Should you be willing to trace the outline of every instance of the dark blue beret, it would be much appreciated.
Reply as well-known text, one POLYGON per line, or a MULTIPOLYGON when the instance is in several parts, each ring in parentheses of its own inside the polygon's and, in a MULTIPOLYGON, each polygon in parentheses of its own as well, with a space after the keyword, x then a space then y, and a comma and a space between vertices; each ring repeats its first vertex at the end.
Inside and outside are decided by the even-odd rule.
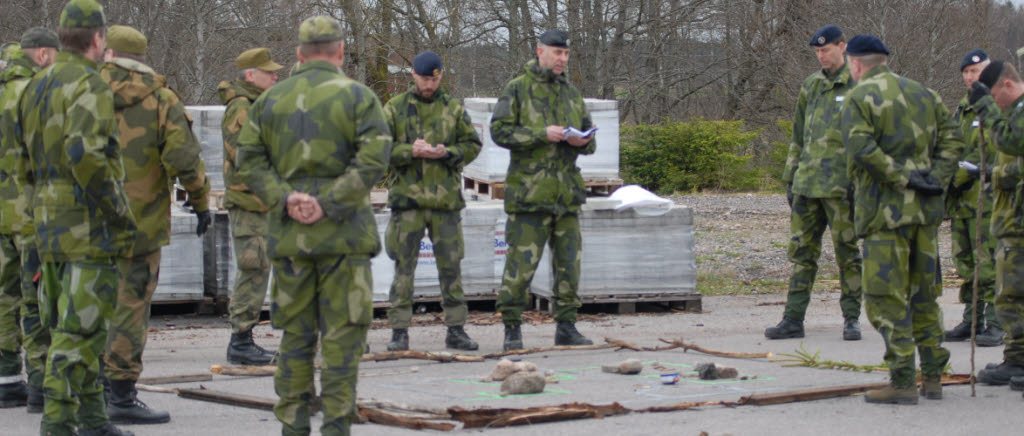
POLYGON ((890 55, 890 51, 880 39, 872 35, 866 35, 862 34, 853 37, 847 42, 846 51, 847 54, 855 56, 861 55, 880 54, 890 55))
POLYGON ((435 76, 439 74, 443 68, 442 62, 440 56, 434 52, 430 51, 425 51, 416 56, 413 61, 413 71, 420 76, 435 76))
POLYGON ((972 50, 965 55, 960 65, 960 71, 962 72, 966 67, 983 62, 989 58, 987 54, 984 50, 980 49, 972 50))
POLYGON ((981 73, 979 76, 978 81, 985 85, 990 89, 995 85, 1002 73, 1005 67, 1005 63, 999 60, 995 60, 988 65, 981 73))
POLYGON ((810 46, 820 47, 834 42, 840 38, 843 34, 841 29, 837 26, 833 25, 826 25, 817 30, 810 40, 810 46))
POLYGON ((539 40, 541 44, 548 46, 567 48, 569 47, 569 39, 567 34, 565 31, 558 29, 551 29, 541 33, 539 40))

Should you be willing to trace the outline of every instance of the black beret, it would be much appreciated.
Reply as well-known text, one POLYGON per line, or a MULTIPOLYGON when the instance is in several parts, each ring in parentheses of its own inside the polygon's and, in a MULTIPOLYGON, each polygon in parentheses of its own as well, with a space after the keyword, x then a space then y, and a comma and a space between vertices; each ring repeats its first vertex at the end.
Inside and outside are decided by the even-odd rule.
POLYGON ((567 33, 565 31, 558 29, 550 29, 541 34, 539 40, 541 44, 548 46, 565 48, 569 48, 569 41, 567 33))
POLYGON ((841 29, 837 26, 833 25, 826 25, 817 30, 810 40, 810 46, 820 47, 834 42, 840 38, 843 34, 841 29))
POLYGON ((990 63, 981 73, 978 79, 979 82, 991 89, 996 83, 1004 70, 1005 64, 1002 60, 995 60, 990 63))
POLYGON ((846 49, 847 54, 855 56, 861 55, 880 54, 890 55, 890 51, 880 39, 872 35, 865 35, 864 34, 855 36, 848 41, 846 49))
POLYGON ((416 56, 413 61, 413 70, 417 75, 424 76, 435 76, 439 74, 443 68, 442 61, 439 55, 431 51, 425 51, 416 56))
POLYGON ((965 55, 960 65, 960 71, 962 72, 966 67, 977 64, 983 62, 989 58, 987 54, 984 50, 980 49, 972 50, 965 55))

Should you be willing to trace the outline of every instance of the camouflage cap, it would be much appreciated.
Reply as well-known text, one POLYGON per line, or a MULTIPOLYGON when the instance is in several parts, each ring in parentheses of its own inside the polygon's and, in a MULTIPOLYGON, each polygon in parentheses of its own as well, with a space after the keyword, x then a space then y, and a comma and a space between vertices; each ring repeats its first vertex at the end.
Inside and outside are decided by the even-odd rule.
POLYGON ((107 48, 114 50, 114 52, 137 55, 145 55, 147 50, 148 40, 141 32, 134 28, 128 26, 118 25, 112 25, 107 32, 107 48))
POLYGON ((60 18, 60 26, 66 28, 81 28, 100 27, 105 25, 106 21, 103 8, 96 0, 70 0, 62 10, 60 18))
POLYGON ((236 66, 239 71, 256 68, 265 71, 272 72, 280 70, 284 67, 271 60, 270 53, 270 49, 261 47, 248 50, 239 55, 236 60, 236 66))
POLYGON ((344 33, 341 24, 335 19, 329 16, 322 15, 309 18, 302 22, 299 29, 299 40, 301 44, 337 41, 344 39, 344 33))
POLYGON ((22 36, 20 43, 21 48, 25 49, 40 48, 46 47, 51 48, 59 48, 59 40, 57 35, 52 31, 43 27, 34 27, 25 32, 22 36))

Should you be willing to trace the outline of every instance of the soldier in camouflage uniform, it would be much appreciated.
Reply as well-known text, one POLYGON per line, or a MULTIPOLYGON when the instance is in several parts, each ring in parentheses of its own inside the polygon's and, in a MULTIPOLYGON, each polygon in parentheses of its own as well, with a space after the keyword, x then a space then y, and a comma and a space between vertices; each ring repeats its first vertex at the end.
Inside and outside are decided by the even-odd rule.
POLYGON ((414 272, 419 258, 420 244, 426 230, 432 244, 438 271, 447 333, 445 342, 448 349, 475 350, 479 347, 464 331, 467 313, 461 282, 460 264, 464 251, 460 212, 465 206, 461 191, 461 169, 479 154, 481 142, 461 102, 448 96, 439 86, 443 76, 441 59, 436 53, 428 51, 415 56, 413 63, 413 76, 415 84, 411 89, 392 98, 383 108, 394 141, 389 168, 395 179, 389 188, 388 203, 393 212, 386 232, 385 244, 388 255, 395 260, 395 277, 391 287, 388 318, 394 333, 387 350, 408 350, 408 328, 411 321, 414 272))
POLYGON ((11 46, 4 55, 9 59, 8 67, 0 76, 0 261, 0 368, 0 407, 16 407, 28 404, 29 413, 41 413, 43 406, 42 387, 47 349, 50 341, 49 332, 42 324, 39 315, 37 291, 33 277, 38 270, 38 258, 31 240, 32 226, 31 216, 26 214, 27 194, 23 194, 15 184, 13 172, 19 150, 14 138, 18 133, 19 113, 18 108, 20 99, 32 75, 53 63, 59 47, 58 37, 53 31, 38 27, 28 30, 23 36, 20 44, 11 46), (29 382, 27 387, 21 380, 21 361, 19 356, 22 345, 25 350, 24 363, 29 382))
POLYGON ((128 435, 108 422, 100 380, 100 360, 108 336, 106 325, 113 315, 120 275, 115 259, 129 255, 135 238, 136 227, 123 186, 124 174, 111 89, 96 70, 105 45, 105 19, 102 7, 93 0, 71 0, 62 10, 59 32, 62 48, 53 65, 33 76, 19 104, 24 135, 16 167, 16 180, 20 187, 33 193, 32 203, 38 253, 42 262, 40 301, 41 317, 50 328, 52 339, 47 358, 44 383, 45 409, 40 430, 43 435, 72 435, 97 435, 128 435))
MULTIPOLYGON (((945 341, 962 341, 970 339, 974 308, 972 304, 976 261, 980 260, 976 343, 980 346, 996 346, 1001 344, 1004 333, 995 314, 995 269, 993 261, 996 243, 990 232, 992 197, 991 174, 986 177, 987 183, 983 190, 977 181, 980 177, 979 169, 981 134, 974 110, 965 95, 954 112, 954 121, 959 124, 966 145, 961 160, 964 164, 956 171, 949 187, 946 202, 947 215, 951 220, 952 257, 958 274, 963 280, 959 294, 960 302, 965 304, 962 321, 952 329, 945 331, 945 341), (979 198, 983 193, 983 222, 981 228, 982 251, 981 258, 977 259, 977 240, 978 234, 977 211, 979 198)), ((968 90, 991 60, 983 50, 972 50, 966 54, 961 63, 961 74, 968 90)), ((995 163, 996 155, 990 132, 985 132, 986 154, 986 170, 990 172, 995 163)))
POLYGON ((522 349, 521 314, 526 307, 529 288, 546 243, 552 247, 554 310, 556 324, 555 345, 588 345, 593 343, 575 329, 576 313, 581 304, 577 294, 580 275, 580 259, 582 244, 579 214, 586 197, 585 187, 576 160, 579 155, 594 154, 597 145, 592 135, 586 138, 569 137, 563 132, 568 126, 587 131, 593 124, 579 90, 570 83, 565 73, 569 55, 569 41, 565 31, 554 29, 540 35, 536 58, 525 65, 523 73, 507 84, 496 105, 490 127, 494 143, 511 151, 506 183, 505 210, 508 215, 505 235, 508 246, 503 278, 497 302, 505 327, 504 350, 522 349))
POLYGON ((864 239, 863 278, 866 311, 872 324, 882 336, 886 349, 884 356, 890 370, 890 385, 882 389, 867 391, 866 402, 879 403, 916 404, 918 399, 915 364, 915 345, 920 355, 923 380, 921 395, 929 399, 940 399, 942 395, 940 376, 949 358, 949 352, 941 346, 942 334, 941 310, 935 300, 942 292, 937 243, 939 225, 943 217, 943 188, 950 181, 963 145, 959 132, 937 93, 912 80, 893 74, 887 65, 889 50, 875 36, 859 35, 850 40, 846 49, 850 71, 857 84, 847 95, 842 109, 841 128, 846 145, 849 173, 855 189, 855 227, 858 236, 864 239))
POLYGON ((999 386, 1009 383, 1015 388, 1024 387, 1024 171, 1024 83, 1012 64, 994 60, 981 74, 969 96, 970 103, 986 132, 992 132, 992 140, 998 152, 997 165, 993 170, 993 185, 995 189, 990 232, 998 239, 995 259, 996 269, 996 315, 1006 331, 1003 363, 990 364, 978 373, 978 381, 999 386))
POLYGON ((341 24, 331 17, 319 16, 307 19, 300 25, 298 58, 304 63, 293 76, 264 93, 253 103, 248 120, 239 137, 236 174, 269 209, 268 251, 274 270, 271 313, 273 326, 284 330, 274 382, 279 399, 273 410, 283 426, 282 435, 307 435, 310 431, 311 402, 317 397, 314 382, 314 359, 319 339, 323 361, 321 380, 323 435, 349 435, 349 428, 356 416, 356 385, 358 369, 372 315, 372 282, 370 260, 381 248, 369 194, 388 166, 392 139, 378 99, 369 88, 345 76, 341 71, 345 54, 341 24))
POLYGON ((232 334, 226 353, 227 360, 234 364, 261 365, 271 363, 275 353, 255 344, 251 331, 258 321, 267 293, 270 270, 270 261, 266 255, 267 207, 236 175, 236 154, 239 134, 246 122, 250 106, 264 91, 274 85, 277 80, 276 72, 283 67, 271 60, 269 48, 254 48, 244 52, 235 60, 239 75, 234 81, 222 81, 218 86, 219 97, 226 107, 222 125, 222 133, 224 141, 224 165, 223 172, 225 187, 224 206, 228 211, 230 228, 237 269, 237 273, 228 308, 232 334))
POLYGON ((128 424, 152 424, 168 422, 170 418, 168 412, 150 409, 137 398, 135 383, 142 371, 142 356, 147 337, 151 303, 158 281, 162 246, 170 243, 170 215, 171 193, 169 187, 176 177, 188 192, 188 201, 198 218, 197 237, 205 232, 212 220, 208 207, 209 183, 206 178, 204 164, 200 157, 200 146, 191 129, 191 122, 178 95, 166 86, 166 79, 144 63, 147 47, 147 38, 133 27, 110 26, 107 36, 106 63, 101 66, 100 73, 114 91, 114 104, 120 132, 120 142, 125 165, 125 187, 131 209, 139 230, 130 257, 119 261, 123 277, 118 292, 118 301, 114 317, 109 324, 107 346, 104 358, 106 378, 109 384, 108 414, 112 422, 128 424))
POLYGON ((859 321, 861 306, 861 261, 853 225, 853 212, 850 199, 851 187, 846 171, 847 166, 844 145, 838 129, 839 115, 845 95, 854 84, 843 58, 845 43, 842 31, 835 25, 827 25, 817 31, 810 42, 823 69, 804 80, 799 94, 793 128, 793 138, 782 180, 788 183, 787 195, 791 208, 791 236, 788 254, 793 267, 783 319, 778 325, 765 330, 765 336, 771 339, 804 338, 803 322, 813 288, 821 251, 822 236, 827 226, 830 230, 840 274, 842 292, 840 302, 844 319, 843 340, 861 340, 859 321))

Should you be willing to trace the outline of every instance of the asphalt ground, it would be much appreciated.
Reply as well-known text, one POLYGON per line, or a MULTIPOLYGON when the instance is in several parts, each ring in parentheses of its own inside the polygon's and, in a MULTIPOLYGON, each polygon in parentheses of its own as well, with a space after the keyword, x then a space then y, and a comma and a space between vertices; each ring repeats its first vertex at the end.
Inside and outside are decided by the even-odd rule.
MULTIPOLYGON (((731 359, 678 350, 651 352, 606 350, 539 353, 521 356, 555 377, 542 394, 500 397, 500 384, 479 381, 493 370, 495 360, 478 363, 437 363, 420 360, 365 362, 360 366, 359 397, 433 408, 453 406, 518 408, 581 402, 596 404, 618 403, 632 409, 700 401, 733 401, 750 394, 887 381, 887 374, 791 367, 764 359, 731 359), (746 380, 701 381, 692 375, 692 368, 703 361, 736 368, 746 380), (602 373, 599 366, 617 363, 631 357, 645 362, 643 373, 633 376, 602 373), (676 369, 682 376, 676 385, 661 385, 659 375, 676 369)), ((668 434, 750 435, 1021 434, 1024 422, 1022 394, 1003 387, 978 385, 975 398, 967 385, 946 387, 942 401, 922 400, 915 406, 872 405, 857 396, 769 406, 711 406, 685 411, 639 414, 503 428, 455 429, 452 434, 537 435, 635 435, 668 434)), ((606 336, 645 346, 663 345, 657 339, 683 339, 707 348, 725 351, 791 353, 802 348, 825 359, 864 365, 881 363, 883 350, 881 339, 862 314, 863 341, 842 341, 838 292, 815 294, 805 323, 807 335, 804 339, 770 341, 763 338, 763 329, 781 319, 783 295, 744 295, 704 297, 704 313, 651 313, 589 317, 578 324, 580 331, 599 342, 606 336)), ((223 364, 229 330, 220 320, 210 318, 154 316, 144 362, 144 377, 207 373, 212 364, 223 364)), ((140 392, 140 398, 152 407, 170 411, 172 418, 169 424, 125 427, 140 435, 277 435, 281 428, 271 412, 181 398, 168 393, 140 392)), ((202 388, 275 399, 272 377, 236 377, 216 375, 211 381, 166 385, 161 387, 202 388)), ((0 435, 37 435, 40 415, 27 415, 23 409, 2 409, 0 435)), ((435 325, 410 329, 412 349, 443 351, 444 326, 435 325)), ((500 325, 467 325, 467 332, 482 344, 478 354, 501 351, 502 329, 500 325)), ((527 348, 553 345, 554 324, 546 323, 522 328, 527 348)), ((354 435, 409 435, 442 432, 364 424, 353 426, 354 435)), ((956 373, 969 373, 970 345, 962 342, 945 344, 952 352, 951 368, 956 373)), ((963 307, 955 302, 955 291, 949 287, 941 301, 948 329, 958 321, 963 307)), ((261 324, 256 330, 257 342, 275 348, 281 333, 261 324)), ((1001 360, 1002 347, 977 349, 977 367, 1001 360)), ((391 331, 382 328, 370 331, 372 351, 383 351, 391 331)), ((314 430, 320 426, 319 415, 314 418, 314 430)))

